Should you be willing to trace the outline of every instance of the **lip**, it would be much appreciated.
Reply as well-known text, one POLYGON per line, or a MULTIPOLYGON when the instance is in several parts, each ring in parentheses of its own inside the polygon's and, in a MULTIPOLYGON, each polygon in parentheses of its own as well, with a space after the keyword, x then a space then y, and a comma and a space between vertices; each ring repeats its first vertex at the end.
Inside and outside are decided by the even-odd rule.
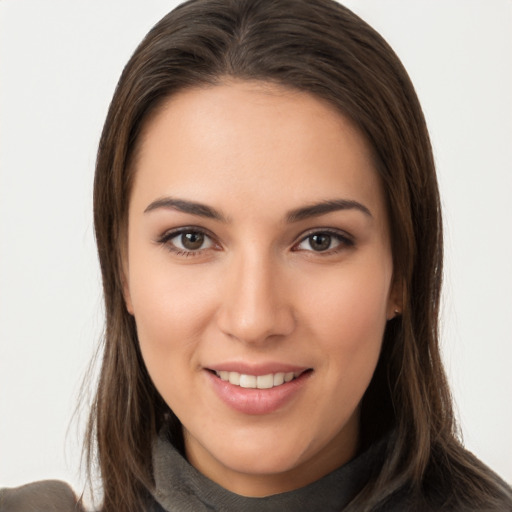
POLYGON ((308 367, 304 367, 282 363, 272 362, 257 364, 252 364, 241 362, 225 362, 205 367, 206 369, 218 372, 222 371, 235 372, 243 374, 258 376, 283 372, 284 373, 294 372, 295 373, 301 373, 309 369, 308 367))
POLYGON ((238 412, 249 415, 263 415, 272 413, 282 408, 299 395, 313 372, 307 368, 280 364, 249 365, 238 363, 223 364, 205 369, 205 374, 217 397, 230 408, 238 412), (219 378, 214 371, 230 371, 252 375, 265 375, 270 373, 289 372, 303 372, 299 376, 291 381, 269 389, 245 388, 232 384, 219 378))

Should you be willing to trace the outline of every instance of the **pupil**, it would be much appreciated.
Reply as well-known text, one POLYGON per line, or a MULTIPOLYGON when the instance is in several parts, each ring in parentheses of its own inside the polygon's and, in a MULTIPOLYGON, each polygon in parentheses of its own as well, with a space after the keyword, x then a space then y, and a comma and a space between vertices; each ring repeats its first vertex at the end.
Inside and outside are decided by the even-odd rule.
POLYGON ((324 234, 317 234, 310 237, 310 244, 313 250, 318 251, 322 251, 328 249, 331 243, 331 236, 324 234))
POLYGON ((204 235, 200 233, 190 232, 192 233, 186 233, 182 234, 181 240, 183 247, 189 250, 195 250, 199 249, 202 245, 204 241, 204 235))

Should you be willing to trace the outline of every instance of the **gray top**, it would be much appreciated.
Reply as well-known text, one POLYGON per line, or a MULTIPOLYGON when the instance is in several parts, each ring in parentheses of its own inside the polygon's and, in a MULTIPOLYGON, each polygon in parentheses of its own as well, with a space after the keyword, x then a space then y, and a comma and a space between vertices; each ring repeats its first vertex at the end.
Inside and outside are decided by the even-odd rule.
MULTIPOLYGON (((317 481, 297 490, 271 496, 258 498, 243 497, 226 490, 197 471, 185 459, 162 434, 155 442, 153 452, 153 466, 156 485, 153 498, 144 512, 300 512, 342 512, 352 499, 371 477, 374 472, 379 472, 385 456, 385 450, 389 439, 385 438, 370 447, 351 461, 317 481)), ((512 489, 495 475, 495 498, 485 502, 461 504, 458 499, 452 500, 454 490, 463 491, 460 487, 463 477, 457 482, 442 475, 433 475, 424 489, 426 496, 413 494, 405 487, 379 508, 377 512, 440 512, 499 512, 512 511, 512 489)), ((65 483, 56 481, 44 481, 10 489, 0 489, 0 512, 84 512, 72 491, 65 483)))
MULTIPOLYGON (((340 512, 365 483, 374 464, 380 464, 381 460, 383 443, 379 443, 363 453, 350 462, 321 479, 301 489, 262 498, 251 498, 238 495, 226 490, 200 473, 192 466, 182 456, 162 434, 154 443, 153 458, 155 481, 154 503, 148 506, 148 512, 266 512, 275 511, 284 512, 299 511, 340 512)), ((15 488, 0 490, 0 512, 83 512, 72 491, 64 482, 54 481, 41 481, 15 488)), ((393 507, 393 511, 402 510, 393 507)))
POLYGON ((28 484, 14 488, 8 488, 0 489, 0 512, 84 512, 82 508, 78 503, 75 495, 72 490, 66 483, 55 480, 45 480, 28 484))
POLYGON ((166 512, 204 512, 208 511, 225 512, 275 512, 302 511, 341 512, 366 482, 372 469, 377 464, 380 468, 384 442, 377 443, 354 459, 321 479, 299 489, 266 497, 246 497, 235 494, 223 488, 200 473, 184 459, 182 455, 165 438, 160 437, 155 444, 153 458, 156 489, 154 498, 166 512))

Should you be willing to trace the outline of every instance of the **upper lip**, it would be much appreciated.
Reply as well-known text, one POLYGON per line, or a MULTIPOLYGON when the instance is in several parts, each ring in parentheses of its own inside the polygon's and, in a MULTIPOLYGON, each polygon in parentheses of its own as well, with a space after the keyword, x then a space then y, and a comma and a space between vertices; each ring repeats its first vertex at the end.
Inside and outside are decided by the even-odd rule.
POLYGON ((301 373, 311 368, 308 367, 295 365, 286 363, 276 362, 269 362, 256 364, 244 362, 224 362, 205 367, 206 369, 218 372, 222 371, 235 372, 242 374, 257 376, 279 373, 288 373, 292 372, 297 373, 301 373))

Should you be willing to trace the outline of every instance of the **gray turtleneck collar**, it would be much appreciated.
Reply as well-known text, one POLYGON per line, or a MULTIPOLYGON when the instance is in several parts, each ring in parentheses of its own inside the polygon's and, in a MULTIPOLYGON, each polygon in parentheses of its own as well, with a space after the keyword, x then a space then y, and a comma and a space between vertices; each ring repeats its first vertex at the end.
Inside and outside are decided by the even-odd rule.
POLYGON ((315 510, 326 512, 341 512, 368 480, 375 467, 382 463, 382 454, 385 443, 382 441, 374 445, 351 461, 317 481, 297 490, 265 497, 246 497, 235 494, 218 485, 203 475, 188 463, 162 434, 154 444, 153 459, 155 482, 154 498, 166 512, 201 512, 205 511, 228 512, 273 512, 277 510, 283 512, 305 510, 311 511, 315 510))

